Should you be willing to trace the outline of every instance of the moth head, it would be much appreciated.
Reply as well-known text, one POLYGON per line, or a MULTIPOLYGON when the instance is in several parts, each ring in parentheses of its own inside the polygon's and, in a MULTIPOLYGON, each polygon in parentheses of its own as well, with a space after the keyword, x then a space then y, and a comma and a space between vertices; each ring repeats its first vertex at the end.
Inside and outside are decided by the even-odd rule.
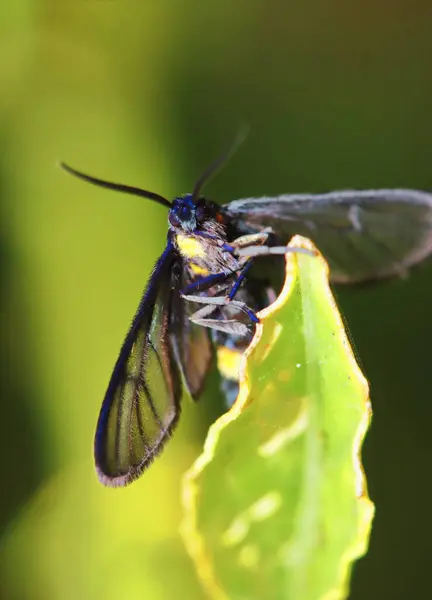
POLYGON ((193 201, 191 193, 186 195, 177 197, 173 200, 171 208, 168 217, 170 225, 177 230, 182 230, 189 233, 195 231, 197 228, 197 207, 193 201))

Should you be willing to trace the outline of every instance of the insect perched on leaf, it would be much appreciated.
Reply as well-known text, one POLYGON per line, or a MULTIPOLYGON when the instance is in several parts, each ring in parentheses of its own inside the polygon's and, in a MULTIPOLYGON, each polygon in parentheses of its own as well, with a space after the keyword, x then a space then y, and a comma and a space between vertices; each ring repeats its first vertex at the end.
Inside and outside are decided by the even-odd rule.
POLYGON ((211 165, 197 182, 192 193, 176 197, 172 203, 160 195, 140 189, 95 178, 62 164, 69 173, 98 186, 147 198, 168 209, 168 232, 165 250, 157 261, 117 360, 102 406, 97 426, 94 449, 97 474, 102 483, 109 486, 123 486, 139 477, 161 451, 179 419, 183 380, 192 398, 197 399, 202 391, 212 362, 214 344, 225 391, 231 404, 236 395, 238 358, 249 343, 258 319, 255 313, 271 302, 275 295, 268 281, 258 277, 250 269, 262 256, 287 253, 286 244, 295 233, 311 238, 329 262, 331 281, 341 283, 357 283, 404 274, 407 268, 425 259, 432 251, 432 195, 421 191, 398 189, 332 192, 318 195, 299 194, 236 200, 221 206, 201 196, 202 187, 229 156, 227 152, 211 165))

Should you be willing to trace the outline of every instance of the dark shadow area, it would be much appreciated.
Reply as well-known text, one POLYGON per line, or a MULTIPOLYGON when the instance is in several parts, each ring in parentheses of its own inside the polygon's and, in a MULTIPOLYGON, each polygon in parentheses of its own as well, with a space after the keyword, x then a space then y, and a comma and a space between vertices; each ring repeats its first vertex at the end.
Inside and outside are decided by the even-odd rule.
MULTIPOLYGON (((15 254, 9 232, 5 230, 6 198, 8 191, 0 174, 0 321, 1 325, 0 352, 1 375, 0 380, 0 406, 1 410, 0 429, 0 468, 3 482, 0 497, 0 534, 4 533, 8 526, 12 526, 21 509, 31 497, 40 483, 43 473, 41 454, 41 433, 38 428, 38 423, 34 416, 38 406, 39 388, 36 384, 31 357, 28 351, 27 310, 31 299, 22 297, 19 292, 18 275, 21 265, 15 254)), ((0 597, 11 600, 11 590, 4 588, 7 578, 1 575, 4 565, 2 560, 0 566, 0 597)))

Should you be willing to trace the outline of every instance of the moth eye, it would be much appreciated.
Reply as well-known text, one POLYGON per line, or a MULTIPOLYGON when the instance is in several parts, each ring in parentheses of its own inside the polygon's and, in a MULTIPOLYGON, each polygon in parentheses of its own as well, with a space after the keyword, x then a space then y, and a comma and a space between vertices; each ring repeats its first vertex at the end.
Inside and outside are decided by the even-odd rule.
POLYGON ((180 220, 177 214, 172 211, 170 211, 168 218, 170 224, 175 227, 179 227, 180 225, 180 220))

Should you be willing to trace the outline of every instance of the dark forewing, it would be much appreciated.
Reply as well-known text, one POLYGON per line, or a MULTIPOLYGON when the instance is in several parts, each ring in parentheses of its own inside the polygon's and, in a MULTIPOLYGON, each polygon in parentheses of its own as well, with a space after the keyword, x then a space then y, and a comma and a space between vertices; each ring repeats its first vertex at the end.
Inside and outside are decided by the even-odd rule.
POLYGON ((286 195, 236 200, 223 207, 226 214, 241 228, 243 223, 252 229, 271 227, 281 243, 286 244, 293 235, 298 234, 311 238, 329 262, 332 281, 349 283, 371 280, 401 274, 409 267, 429 256, 432 251, 432 194, 420 191, 400 189, 362 191, 343 191, 317 195, 286 195))
POLYGON ((180 414, 181 383, 178 368, 174 359, 169 330, 170 310, 173 295, 177 292, 172 280, 172 267, 177 259, 169 242, 151 276, 135 317, 123 345, 105 396, 98 421, 95 439, 95 455, 96 469, 101 482, 109 486, 125 485, 137 478, 161 450, 166 439, 172 431, 180 414))
MULTIPOLYGON (((198 307, 193 303, 185 300, 179 296, 178 300, 174 298, 175 305, 171 313, 171 328, 173 333, 172 338, 176 356, 181 368, 188 391, 194 400, 198 398, 204 386, 206 377, 212 364, 213 349, 207 329, 190 321, 190 317, 198 307)), ((175 276, 180 282, 180 289, 185 291, 187 284, 191 282, 187 278, 187 270, 178 268, 175 276)))

